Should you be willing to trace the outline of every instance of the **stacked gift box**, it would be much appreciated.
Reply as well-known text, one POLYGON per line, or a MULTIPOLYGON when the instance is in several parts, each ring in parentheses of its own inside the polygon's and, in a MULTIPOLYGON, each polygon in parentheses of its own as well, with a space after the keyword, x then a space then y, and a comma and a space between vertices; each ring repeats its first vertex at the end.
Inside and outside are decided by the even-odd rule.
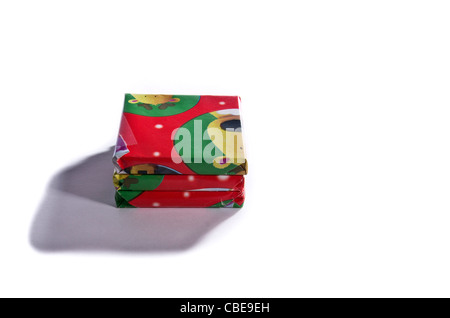
POLYGON ((152 94, 126 94, 120 129, 113 159, 115 169, 113 178, 116 191, 116 207, 242 207, 244 202, 244 176, 247 172, 247 161, 244 154, 239 109, 240 98, 235 96, 156 95, 152 94))

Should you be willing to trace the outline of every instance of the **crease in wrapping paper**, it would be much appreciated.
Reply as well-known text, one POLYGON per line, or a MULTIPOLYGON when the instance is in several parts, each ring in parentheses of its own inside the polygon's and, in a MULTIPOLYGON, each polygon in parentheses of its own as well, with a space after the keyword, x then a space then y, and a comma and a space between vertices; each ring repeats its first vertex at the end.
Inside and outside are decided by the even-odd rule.
POLYGON ((245 181, 243 176, 214 176, 198 175, 194 176, 182 175, 128 175, 114 174, 113 180, 116 190, 122 190, 155 191, 243 191, 245 181))
POLYGON ((249 171, 243 145, 239 109, 239 96, 223 96, 163 95, 126 94, 123 114, 115 154, 113 160, 116 174, 136 175, 149 174, 216 175, 245 175, 249 171), (194 139, 187 143, 184 138, 186 132, 194 139))
POLYGON ((184 191, 127 191, 117 190, 115 197, 117 208, 141 208, 152 207, 166 208, 189 207, 201 207, 218 208, 222 207, 227 208, 240 208, 244 205, 245 191, 194 191, 190 192, 184 191))

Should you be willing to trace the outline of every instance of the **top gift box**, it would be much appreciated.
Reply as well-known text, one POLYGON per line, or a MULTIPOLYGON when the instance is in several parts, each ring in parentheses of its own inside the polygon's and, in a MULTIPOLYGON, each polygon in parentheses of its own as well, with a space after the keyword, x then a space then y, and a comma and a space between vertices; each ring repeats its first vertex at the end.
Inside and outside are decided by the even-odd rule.
POLYGON ((247 163, 244 152, 239 111, 240 98, 236 96, 213 96, 126 94, 124 107, 120 129, 113 160, 116 172, 120 174, 142 175, 149 174, 218 175, 243 175, 247 173, 247 163))

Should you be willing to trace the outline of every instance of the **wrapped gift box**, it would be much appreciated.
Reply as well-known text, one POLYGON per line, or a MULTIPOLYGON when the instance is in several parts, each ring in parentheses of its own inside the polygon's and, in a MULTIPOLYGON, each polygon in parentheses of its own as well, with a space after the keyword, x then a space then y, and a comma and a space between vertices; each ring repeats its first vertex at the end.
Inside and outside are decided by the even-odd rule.
POLYGON ((216 208, 222 207, 239 208, 243 206, 244 200, 244 191, 128 191, 118 190, 115 197, 117 206, 121 208, 138 207, 167 207, 218 207, 216 208))
POLYGON ((138 94, 126 94, 121 124, 113 160, 115 170, 113 179, 116 190, 116 202, 118 207, 242 207, 244 200, 244 176, 247 172, 247 162, 244 151, 239 110, 240 97, 234 96, 153 95, 138 94))

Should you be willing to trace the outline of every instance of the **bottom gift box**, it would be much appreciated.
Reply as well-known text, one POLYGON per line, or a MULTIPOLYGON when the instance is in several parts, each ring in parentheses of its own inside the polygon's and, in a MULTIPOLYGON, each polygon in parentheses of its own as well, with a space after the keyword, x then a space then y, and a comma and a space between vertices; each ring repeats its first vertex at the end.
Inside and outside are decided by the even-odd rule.
POLYGON ((222 208, 220 207, 235 208, 240 208, 243 206, 245 197, 244 191, 135 191, 117 190, 115 197, 117 208, 154 208, 201 207, 222 208))

